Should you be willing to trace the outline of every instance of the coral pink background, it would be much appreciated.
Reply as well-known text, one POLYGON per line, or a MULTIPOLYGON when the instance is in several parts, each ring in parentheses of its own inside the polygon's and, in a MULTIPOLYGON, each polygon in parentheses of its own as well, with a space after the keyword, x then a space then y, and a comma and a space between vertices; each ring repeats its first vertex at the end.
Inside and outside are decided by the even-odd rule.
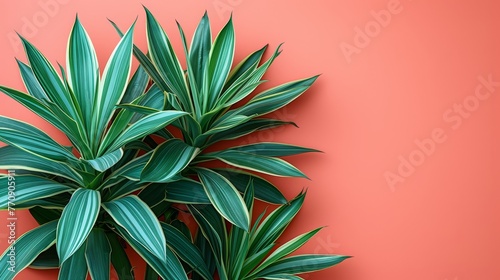
MULTIPOLYGON (((273 48, 285 41, 284 51, 267 76, 268 86, 320 73, 321 77, 309 92, 286 109, 276 113, 275 117, 295 121, 300 127, 257 133, 247 141, 282 141, 322 149, 325 154, 311 154, 290 158, 313 180, 287 179, 274 180, 290 199, 306 186, 309 190, 305 205, 285 237, 290 237, 323 225, 327 226, 301 252, 346 254, 355 256, 341 265, 325 271, 304 275, 305 279, 388 280, 500 280, 500 148, 500 86, 483 86, 477 77, 500 81, 499 5, 497 1, 353 0, 349 1, 293 0, 266 1, 246 0, 163 1, 40 0, 38 1, 0 1, 2 14, 0 28, 0 83, 16 88, 23 88, 13 56, 26 60, 18 41, 14 41, 14 29, 24 35, 47 55, 52 62, 64 62, 67 37, 77 12, 92 38, 102 66, 119 39, 105 18, 114 19, 122 28, 130 25, 137 15, 136 42, 145 48, 144 4, 152 10, 169 33, 177 51, 182 51, 174 19, 179 20, 190 37, 203 11, 208 10, 214 30, 219 30, 233 11, 237 38, 237 59, 268 43, 273 48), (477 87, 482 101, 475 96, 477 87)), ((0 95, 0 114, 25 120, 43 129, 60 141, 67 141, 57 131, 7 97, 0 95)), ((27 270, 16 279, 56 279, 56 273, 27 270)), ((19 212, 18 235, 36 225, 26 212, 19 212)), ((5 226, 0 226, 0 250, 7 248, 5 226)), ((6 221, 6 213, 1 213, 0 221, 6 221)))

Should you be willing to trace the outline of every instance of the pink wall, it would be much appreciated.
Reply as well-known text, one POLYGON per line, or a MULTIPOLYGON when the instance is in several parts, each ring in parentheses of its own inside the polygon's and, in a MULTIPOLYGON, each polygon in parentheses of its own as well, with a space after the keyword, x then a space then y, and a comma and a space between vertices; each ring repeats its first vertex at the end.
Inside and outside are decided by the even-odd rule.
MULTIPOLYGON (((90 33, 103 64, 119 38, 105 18, 116 20, 120 26, 127 26, 139 15, 135 42, 145 48, 143 3, 155 13, 169 33, 178 51, 182 51, 174 19, 180 20, 188 34, 192 33, 204 10, 208 10, 214 27, 220 28, 233 10, 237 39, 237 58, 268 43, 272 48, 285 41, 284 51, 267 76, 270 85, 321 73, 321 77, 308 93, 286 109, 276 113, 276 117, 295 121, 301 128, 259 133, 248 140, 281 141, 318 148, 326 152, 290 158, 313 180, 287 179, 274 180, 290 198, 306 186, 309 190, 305 205, 288 233, 289 237, 323 225, 328 225, 302 252, 349 254, 355 257, 332 269, 303 276, 307 279, 386 280, 500 280, 500 171, 500 125, 500 84, 481 80, 500 81, 500 16, 500 5, 495 1, 426 1, 422 0, 322 1, 205 0, 201 1, 164 1, 39 0, 38 1, 0 1, 1 20, 0 31, 0 83, 17 88, 22 86, 13 56, 25 59, 12 30, 18 30, 54 61, 64 62, 67 38, 76 12, 90 33)), ((25 120, 44 129, 63 142, 61 135, 10 99, 0 95, 0 114, 25 120)), ((25 271, 17 279, 57 279, 54 273, 25 271)), ((27 213, 19 213, 18 234, 36 225, 27 213)), ((4 225, 0 227, 0 250, 7 247, 4 225)), ((1 213, 0 221, 6 221, 6 213, 1 213)))

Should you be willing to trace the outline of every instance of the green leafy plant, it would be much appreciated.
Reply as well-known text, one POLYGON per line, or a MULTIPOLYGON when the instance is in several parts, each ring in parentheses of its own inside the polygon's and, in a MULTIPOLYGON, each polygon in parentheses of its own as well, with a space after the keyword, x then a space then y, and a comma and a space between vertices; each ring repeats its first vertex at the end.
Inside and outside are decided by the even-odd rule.
POLYGON ((250 179, 254 181, 256 198, 273 204, 282 204, 287 202, 281 192, 272 184, 252 172, 289 177, 307 177, 301 171, 278 157, 300 154, 317 150, 280 143, 257 143, 240 146, 234 146, 213 152, 206 152, 206 149, 223 140, 234 140, 259 130, 271 128, 292 123, 280 120, 270 119, 264 116, 285 106, 298 97, 312 85, 318 76, 288 83, 254 94, 258 86, 265 82, 263 76, 280 53, 279 47, 268 60, 263 61, 263 56, 267 46, 252 53, 234 67, 235 37, 232 19, 224 26, 212 43, 212 34, 207 13, 203 16, 195 32, 189 49, 182 27, 178 24, 186 60, 187 70, 183 69, 168 36, 150 11, 146 9, 148 53, 144 54, 139 48, 134 47, 134 54, 159 89, 166 93, 169 108, 190 113, 173 122, 173 126, 181 132, 183 141, 167 139, 173 134, 168 128, 155 134, 168 140, 156 146, 148 164, 143 171, 141 179, 155 183, 152 187, 170 194, 166 200, 188 204, 212 204, 220 215, 233 224, 245 230, 250 230, 250 215, 241 195, 250 179), (175 153, 178 159, 177 169, 172 170, 170 165, 163 164, 165 155, 175 153), (208 161, 222 161, 234 168, 206 168, 202 164, 208 161), (173 185, 168 183, 173 179, 177 180, 178 171, 182 169, 183 182, 189 184, 190 188, 182 188, 178 181, 173 185), (252 97, 249 101, 244 102, 247 97, 252 97))
MULTIPOLYGON (((135 193, 146 185, 140 181, 141 163, 145 156, 137 157, 137 147, 147 150, 147 145, 142 142, 143 138, 174 121, 186 113, 179 111, 163 110, 165 99, 162 92, 150 87, 146 92, 149 77, 140 67, 129 82, 129 76, 131 71, 133 26, 125 34, 113 52, 101 76, 92 42, 77 18, 67 44, 67 74, 61 66, 61 77, 46 58, 30 43, 22 38, 29 64, 18 61, 19 66, 28 94, 1 86, 0 90, 56 127, 68 137, 72 147, 62 146, 42 131, 24 122, 0 116, 0 140, 9 145, 0 149, 0 169, 17 169, 15 197, 15 209, 29 209, 40 226, 19 237, 16 242, 17 254, 15 273, 7 268, 7 250, 0 258, 0 279, 8 279, 29 265, 38 268, 60 268, 59 279, 85 279, 88 271, 94 279, 108 279, 111 261, 121 277, 131 276, 132 270, 118 237, 125 239, 145 258, 155 259, 149 263, 169 263, 174 269, 165 270, 164 278, 186 279, 186 275, 177 258, 167 248, 164 234, 157 218, 148 206, 135 193), (122 102, 159 109, 157 112, 146 115, 118 108, 122 102)), ((10 204, 6 195, 0 197, 0 209, 7 209, 10 204)), ((7 186, 8 176, 0 176, 0 186, 7 186)))
MULTIPOLYGON (((279 207, 264 218, 264 213, 262 213, 248 232, 236 226, 232 226, 228 232, 224 221, 212 206, 189 206, 189 210, 200 226, 196 238, 196 243, 213 269, 217 270, 220 279, 240 279, 244 280, 265 279, 301 279, 298 274, 321 270, 339 263, 348 258, 347 256, 327 255, 304 255, 288 256, 301 247, 315 235, 321 228, 300 235, 273 250, 276 246, 280 237, 302 206, 306 193, 301 193, 288 203, 279 207)), ((244 195, 245 203, 250 213, 253 213, 254 189, 251 181, 244 195)), ((195 274, 192 279, 202 279, 199 275, 195 274)))
MULTIPOLYGON (((207 240, 208 248, 198 248, 205 253, 209 247, 217 257, 208 261, 211 271, 216 267, 220 279, 256 279, 266 275, 271 275, 265 267, 272 265, 294 250, 266 261, 258 266, 296 213, 283 220, 266 220, 268 224, 283 222, 280 232, 275 232, 272 238, 263 241, 259 235, 251 236, 251 208, 242 195, 251 181, 253 194, 246 200, 258 199, 269 203, 289 205, 288 202, 278 188, 255 173, 286 177, 307 177, 299 170, 279 157, 317 151, 317 150, 281 143, 262 142, 236 146, 230 144, 225 149, 208 152, 206 150, 222 140, 235 140, 256 131, 294 123, 264 117, 285 106, 297 98, 311 86, 317 76, 284 84, 255 94, 257 87, 265 82, 263 76, 280 53, 279 47, 266 61, 262 60, 267 46, 252 53, 233 67, 235 40, 232 19, 226 24, 213 41, 209 18, 206 12, 197 27, 189 48, 181 25, 177 23, 183 46, 187 69, 183 69, 167 34, 150 11, 146 9, 148 53, 144 53, 138 48, 134 47, 134 54, 156 85, 166 93, 170 108, 190 113, 171 123, 180 133, 183 141, 169 140, 174 133, 169 126, 155 135, 166 139, 156 147, 149 163, 151 172, 144 168, 142 179, 154 182, 144 191, 165 194, 166 200, 175 203, 187 204, 207 240), (166 155, 175 153, 179 159, 182 178, 163 164, 166 155), (227 247, 226 242, 242 242, 248 251, 229 251, 221 249, 222 255, 217 253, 217 246, 227 247), (210 168, 202 164, 215 159, 233 167, 227 168, 210 168), (242 264, 251 261, 250 266, 242 267, 233 266, 226 272, 228 265, 225 261, 239 258, 242 264), (224 219, 232 224, 229 238, 225 233, 224 219), (253 247, 260 242, 266 242, 266 247, 256 252, 253 247), (247 238, 232 240, 234 231, 247 238), (213 232, 208 228, 217 228, 216 236, 209 237, 213 232), (170 182, 174 178, 179 181, 170 182)), ((285 265, 281 274, 299 273, 326 268, 344 260, 344 256, 319 256, 311 255, 300 259, 291 259, 294 267, 299 261, 308 264, 299 269, 285 265)), ((302 236, 299 242, 312 237, 318 230, 302 236)), ((207 278, 195 273, 193 279, 207 278)), ((299 246, 294 240, 289 246, 299 246)), ((112 22, 118 32, 122 34, 119 28, 112 22)), ((199 240, 203 240, 202 234, 198 234, 199 240)), ((204 254, 205 259, 211 254, 204 254)))
MULTIPOLYGON (((186 69, 183 69, 167 35, 152 14, 146 8, 148 52, 144 53, 132 43, 134 24, 124 34, 113 24, 122 37, 101 75, 91 40, 77 17, 68 41, 66 69, 61 66, 59 75, 52 64, 30 43, 22 38, 29 64, 17 61, 28 94, 0 85, 0 90, 51 124, 68 137, 71 147, 60 145, 44 132, 24 122, 0 116, 0 140, 8 145, 0 149, 0 169, 16 169, 16 176, 0 175, 0 186, 8 186, 8 180, 16 180, 16 209, 28 209, 40 225, 16 240, 17 256, 14 274, 8 268, 8 249, 0 258, 0 279, 9 279, 28 266, 39 269, 60 268, 59 279, 86 279, 88 273, 94 279, 108 279, 113 266, 120 279, 134 279, 135 275, 124 248, 126 242, 147 262, 145 279, 214 279, 214 274, 221 279, 302 279, 297 274, 326 268, 345 260, 345 256, 319 255, 289 256, 317 233, 319 229, 303 234, 276 248, 279 238, 303 205, 304 192, 289 202, 276 186, 255 173, 286 177, 306 177, 302 172, 280 157, 316 151, 312 149, 281 143, 262 142, 235 146, 229 141, 225 149, 217 149, 217 143, 240 138, 257 131, 294 123, 265 117, 296 99, 312 85, 318 76, 288 83, 257 93, 258 86, 265 82, 262 78, 280 52, 279 48, 266 60, 262 60, 267 46, 252 53, 234 67, 235 37, 231 18, 213 41, 208 15, 203 15, 189 48, 182 28, 178 25, 186 59, 186 69), (267 216, 263 212, 252 225, 254 199, 281 206, 267 216), (184 205, 199 227, 193 239, 190 229, 179 219, 179 204, 184 205), (132 53, 141 64, 131 77, 132 53), (219 161, 231 166, 214 168, 207 165, 208 161, 219 161)), ((9 198, 1 196, 0 211, 9 208, 9 198)))

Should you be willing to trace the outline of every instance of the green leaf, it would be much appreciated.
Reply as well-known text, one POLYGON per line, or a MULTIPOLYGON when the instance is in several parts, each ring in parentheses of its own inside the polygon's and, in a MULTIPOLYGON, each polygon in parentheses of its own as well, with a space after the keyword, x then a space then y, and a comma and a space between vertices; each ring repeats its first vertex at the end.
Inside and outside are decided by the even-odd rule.
POLYGON ((60 130, 64 132, 71 138, 73 130, 70 129, 70 127, 75 127, 76 125, 75 121, 68 117, 67 118, 67 124, 61 120, 47 106, 35 98, 29 95, 16 90, 1 86, 0 87, 0 91, 1 91, 18 102, 31 111, 50 123, 60 130))
POLYGON ((27 170, 35 172, 39 172, 63 177, 82 185, 83 185, 83 180, 82 176, 68 165, 48 160, 34 155, 12 146, 7 146, 0 148, 0 169, 6 169, 27 170))
POLYGON ((209 91, 204 95, 208 97, 208 102, 206 105, 206 109, 211 110, 216 105, 217 99, 221 93, 232 66, 234 55, 235 42, 233 22, 232 23, 232 17, 217 36, 210 51, 208 69, 207 74, 207 78, 209 82, 209 91))
POLYGON ((226 131, 247 122, 248 121, 253 118, 253 116, 235 115, 230 118, 228 118, 212 127, 201 136, 205 136, 204 137, 212 135, 221 132, 226 131))
POLYGON ((139 198, 144 202, 151 208, 152 208, 165 201, 166 194, 165 187, 166 184, 150 184, 142 190, 141 191, 138 195, 139 198))
POLYGON ((144 114, 146 115, 158 112, 159 110, 144 106, 132 104, 123 104, 118 106, 118 107, 121 108, 131 111, 137 114, 144 114))
MULTIPOLYGON (((185 56, 186 58, 187 78, 186 79, 188 83, 188 93, 192 99, 193 105, 193 109, 192 116, 198 120, 201 118, 202 110, 202 97, 200 93, 202 89, 197 83, 195 79, 195 75, 196 75, 194 71, 196 71, 191 63, 189 50, 188 49, 186 37, 181 25, 177 22, 178 29, 180 34, 185 56)), ((208 53, 206 57, 208 59, 208 53)))
POLYGON ((247 187, 250 181, 251 181, 254 187, 255 198, 272 204, 283 204, 288 203, 286 199, 279 189, 272 184, 266 180, 253 174, 249 173, 240 170, 234 169, 226 168, 224 169, 215 169, 215 171, 227 178, 238 190, 241 193, 243 193, 247 187))
POLYGON ((172 226, 178 230, 192 243, 193 238, 192 237, 191 232, 189 228, 183 221, 176 219, 175 219, 171 221, 166 221, 166 223, 168 223, 172 226))
POLYGON ((154 151, 149 161, 144 168, 141 175, 141 180, 148 182, 167 182, 184 169, 193 159, 198 153, 199 149, 193 147, 186 144, 182 141, 177 139, 171 139, 159 145, 154 151))
POLYGON ((40 157, 51 160, 58 161, 77 161, 76 157, 71 153, 71 149, 66 148, 56 142, 50 137, 42 131, 32 125, 13 119, 1 116, 0 117, 0 140, 8 144, 19 148, 40 157))
POLYGON ((92 279, 110 279, 111 252, 111 247, 109 243, 105 233, 103 229, 98 228, 94 228, 88 237, 86 249, 85 256, 87 263, 88 268, 92 279))
POLYGON ((211 170, 204 168, 198 168, 197 172, 201 182, 210 200, 218 212, 227 220, 237 226, 247 231, 248 232, 250 220, 248 210, 246 207, 245 203, 235 187, 231 183, 231 182, 221 175, 211 170))
POLYGON ((9 201, 15 196, 15 203, 19 205, 23 203, 56 195, 61 193, 73 191, 74 189, 70 187, 54 181, 41 177, 30 175, 20 175, 13 177, 0 177, 0 185, 5 191, 5 195, 0 196, 0 209, 4 210, 8 208, 9 201), (15 192, 11 195, 7 192, 7 188, 11 186, 15 186, 15 192))
POLYGON ((85 242, 74 254, 62 264, 59 272, 58 279, 61 280, 71 279, 74 280, 86 280, 87 278, 88 270, 86 261, 85 256, 85 249, 87 244, 85 242))
POLYGON ((130 121, 130 125, 138 121, 146 115, 152 114, 165 109, 167 100, 166 93, 162 92, 158 86, 155 83, 146 93, 135 101, 137 105, 133 104, 123 104, 124 108, 130 111, 134 112, 130 121))
POLYGON ((139 105, 155 109, 159 111, 164 110, 165 106, 166 99, 165 97, 166 93, 161 90, 157 84, 153 84, 144 95, 144 99, 139 99, 138 103, 139 105))
POLYGON ((56 245, 61 264, 62 264, 76 252, 84 243, 93 228, 98 216, 101 201, 99 192, 89 189, 80 188, 74 192, 68 204, 64 209, 57 228, 57 241, 56 245))
POLYGON ((134 279, 134 272, 131 265, 128 257, 123 247, 118 238, 118 235, 113 232, 106 232, 107 239, 111 248, 111 261, 116 272, 120 280, 127 280, 134 279))
MULTIPOLYGON (((86 172, 84 173, 86 177, 85 179, 85 183, 84 187, 90 189, 96 189, 100 188, 103 180, 106 174, 103 172, 96 172, 94 173, 86 172)), ((90 171, 93 168, 89 165, 86 165, 84 168, 90 171)))
MULTIPOLYGON (((228 273, 231 277, 231 279, 242 279, 241 274, 244 263, 249 247, 249 233, 243 230, 238 227, 233 226, 231 229, 229 239, 229 248, 228 269, 228 273)), ((246 188, 244 196, 245 203, 249 213, 253 213, 254 191, 252 181, 250 181, 246 188)))
POLYGON ((67 48, 67 56, 66 60, 67 64, 67 71, 68 83, 74 94, 78 105, 82 112, 82 119, 86 127, 90 127, 93 115, 94 103, 99 81, 99 68, 96 54, 93 45, 89 36, 77 17, 72 29, 67 48))
POLYGON ((266 268, 277 262, 279 260, 283 258, 292 253, 301 247, 307 242, 322 229, 320 228, 311 231, 303 234, 296 237, 284 244, 278 248, 266 258, 252 274, 256 274, 266 268))
POLYGON ((73 97, 66 89, 61 79, 54 68, 46 58, 32 44, 22 37, 21 38, 22 42, 26 52, 26 55, 32 68, 33 72, 39 83, 51 100, 71 116, 75 120, 80 118, 78 111, 75 105, 73 97))
POLYGON ((116 228, 120 234, 148 264, 164 279, 188 280, 186 273, 177 257, 174 254, 167 246, 166 248, 166 253, 165 260, 163 261, 159 259, 131 236, 128 231, 118 225, 116 228))
POLYGON ((159 275, 150 265, 146 264, 146 270, 144 278, 144 280, 158 280, 159 276, 159 275))
POLYGON ((248 180, 247 185, 244 192, 244 196, 243 198, 245 202, 245 204, 250 214, 251 212, 252 214, 253 210, 255 194, 255 187, 253 178, 252 178, 248 180))
POLYGON ((269 277, 273 275, 285 273, 288 274, 298 274, 316 271, 324 269, 335 265, 350 257, 345 256, 327 255, 299 255, 280 260, 262 271, 256 275, 256 278, 269 277))
POLYGON ((40 85, 33 72, 31 68, 26 64, 17 59, 15 60, 18 64, 23 82, 30 95, 41 101, 44 100, 50 100, 49 98, 40 85))
POLYGON ((264 156, 277 157, 295 155, 310 152, 319 152, 318 150, 297 146, 279 143, 269 142, 261 142, 253 144, 246 145, 233 147, 227 150, 234 150, 264 156))
POLYGON ((193 35, 193 38, 191 42, 189 57, 189 61, 192 68, 193 79, 196 85, 196 88, 200 90, 203 88, 203 83, 210 53, 212 41, 212 37, 209 18, 208 17, 207 12, 205 12, 196 29, 193 35))
POLYGON ((34 261, 37 256, 54 244, 56 237, 56 233, 57 221, 53 221, 35 228, 25 233, 17 238, 15 243, 8 247, 0 257, 0 279, 13 279, 21 271, 34 261), (10 262, 11 247, 15 245, 15 262, 10 262))
MULTIPOLYGON (((134 55, 140 63, 140 64, 151 78, 163 91, 170 92, 170 90, 163 80, 153 64, 149 58, 148 55, 144 54, 135 44, 133 50, 134 55)), ((121 37, 123 36, 123 33, 119 28, 113 21, 109 20, 109 21, 121 37)))
POLYGON ((46 199, 34 200, 20 204, 16 204, 16 209, 30 209, 34 207, 41 207, 49 209, 60 210, 62 211, 66 205, 64 203, 60 202, 48 201, 47 197, 46 199))
POLYGON ((164 216, 166 220, 169 218, 170 212, 174 212, 178 210, 171 208, 172 203, 167 201, 162 201, 158 204, 157 204, 150 209, 154 212, 153 213, 158 217, 160 217, 164 216))
POLYGON ((196 221, 203 234, 209 243, 215 258, 217 262, 221 261, 227 253, 227 235, 226 224, 224 220, 218 212, 213 205, 187 205, 188 208, 193 217, 196 221))
POLYGON ((219 132, 211 136, 207 145, 210 145, 222 140, 229 140, 236 139, 254 132, 257 131, 290 124, 295 125, 294 123, 279 120, 267 119, 253 119, 247 122, 246 122, 228 130, 219 132))
POLYGON ((108 212, 115 222, 126 230, 134 240, 135 240, 155 256, 155 257, 164 262, 166 261, 166 251, 165 247, 166 241, 158 220, 148 206, 135 195, 131 195, 119 199, 104 203, 103 204, 103 208, 108 212))
POLYGON ((192 111, 193 105, 188 92, 186 80, 180 63, 175 53, 168 37, 155 18, 147 8, 145 8, 147 21, 147 32, 148 48, 151 58, 163 80, 168 86, 172 92, 180 101, 184 110, 192 111))
POLYGON ((266 48, 267 50, 267 44, 266 46, 250 55, 242 61, 232 70, 224 87, 223 92, 220 98, 217 102, 217 106, 226 108, 236 103, 244 98, 254 90, 259 85, 265 81, 260 81, 261 76, 257 78, 257 74, 263 70, 256 71, 258 65, 266 48))
POLYGON ((133 75, 126 89, 120 104, 130 103, 143 94, 145 91, 149 81, 149 77, 143 66, 139 65, 137 69, 133 75))
POLYGON ((161 129, 174 121, 178 118, 186 114, 185 112, 173 111, 163 111, 154 113, 147 116, 136 122, 130 126, 117 137, 112 145, 105 150, 109 151, 113 151, 124 146, 124 145, 161 129))
POLYGON ((25 107, 44 119, 66 134, 66 135, 77 149, 84 155, 90 154, 90 149, 87 145, 86 137, 77 124, 70 116, 55 104, 48 100, 40 101, 30 95, 8 88, 0 86, 0 90, 21 104, 25 107))
MULTIPOLYGON (((173 220, 177 219, 179 212, 178 210, 173 208, 174 207, 170 207, 172 204, 168 202, 165 203, 167 203, 167 206, 163 214, 164 214, 164 220, 171 223, 173 220)), ((163 205, 165 202, 162 202, 158 205, 163 205)))
MULTIPOLYGON (((213 275, 215 271, 216 267, 216 262, 208 240, 204 237, 200 229, 198 229, 195 240, 195 244, 200 251, 208 269, 209 269, 210 275, 213 275)), ((194 271, 192 274, 192 280, 199 280, 203 279, 203 277, 194 271)))
POLYGON ((165 128, 154 133, 153 135, 157 136, 164 139, 164 140, 173 139, 171 138, 176 138, 172 133, 165 128))
POLYGON ((267 49, 268 45, 265 45, 264 47, 250 54, 233 68, 230 73, 225 86, 226 90, 231 86, 241 80, 251 72, 255 70, 260 62, 264 53, 267 49))
POLYGON ((193 180, 182 178, 184 179, 169 183, 154 183, 149 185, 140 192, 138 196, 151 207, 155 207, 163 201, 167 201, 170 203, 197 204, 211 204, 201 184, 193 180))
POLYGON ((223 150, 225 151, 215 152, 204 156, 208 157, 218 159, 228 164, 241 168, 276 176, 289 177, 302 177, 306 178, 308 177, 295 167, 282 159, 243 152, 230 150, 223 150))
POLYGON ((108 130, 101 144, 100 150, 105 150, 130 124, 134 123, 144 116, 141 114, 136 114, 133 109, 127 106, 137 106, 137 107, 149 110, 148 113, 154 113, 160 110, 163 110, 164 97, 163 93, 156 91, 157 87, 153 86, 147 93, 148 94, 138 96, 136 99, 132 100, 130 104, 122 104, 117 107, 124 108, 117 115, 108 130), (162 103, 161 107, 157 108, 155 106, 160 102, 162 103), (154 102, 149 102, 150 99, 155 100, 159 100, 154 102), (152 107, 154 108, 145 108, 145 106, 152 107))
POLYGON ((249 83, 248 80, 250 80, 255 76, 249 76, 246 81, 239 82, 242 84, 235 85, 235 87, 228 89, 232 91, 228 92, 228 93, 231 97, 230 99, 226 101, 223 105, 225 107, 229 107, 239 102, 245 98, 249 95, 259 86, 268 81, 264 80, 257 80, 259 81, 253 83, 249 83))
POLYGON ((202 257, 200 252, 184 234, 180 231, 174 227, 170 225, 165 223, 161 223, 165 236, 168 236, 167 242, 167 246, 174 252, 195 271, 202 276, 207 280, 213 279, 202 257))
MULTIPOLYGON (((94 109, 90 138, 93 139, 93 146, 96 150, 106 127, 111 118, 116 106, 124 95, 131 70, 133 38, 134 25, 132 25, 116 47, 111 55, 105 68, 98 89, 98 94, 93 103, 94 109)), ((116 147, 113 151, 121 147, 116 147)))
POLYGON ((105 196, 104 202, 105 201, 109 201, 120 198, 134 192, 142 189, 146 187, 148 183, 145 183, 138 181, 127 180, 125 179, 114 185, 110 187, 109 191, 105 196))
POLYGON ((96 170, 100 172, 103 172, 115 165, 122 157, 123 155, 123 149, 119 148, 121 149, 116 150, 113 152, 108 153, 98 158, 91 160, 87 160, 88 163, 96 170))
POLYGON ((263 115, 274 111, 288 104, 297 98, 311 86, 318 77, 318 75, 310 78, 296 81, 288 83, 272 88, 261 93, 252 98, 247 104, 237 109, 235 109, 234 114, 247 115, 263 115))
POLYGON ((73 144, 81 154, 83 158, 93 158, 93 154, 89 144, 91 144, 88 138, 86 131, 84 131, 82 122, 78 118, 76 121, 70 118, 65 111, 64 111, 56 105, 48 101, 45 102, 58 118, 64 121, 64 123, 69 123, 68 127, 73 131, 68 136, 70 140, 71 140, 73 144))
MULTIPOLYGON (((211 205, 186 205, 199 226, 199 228, 208 242, 213 254, 210 258, 210 262, 213 260, 217 269, 220 279, 227 279, 227 273, 225 265, 225 259, 227 255, 227 234, 225 222, 215 208, 211 205)), ((201 253, 205 256, 211 255, 203 249, 201 253)), ((197 241, 203 243, 205 241, 197 241)))
MULTIPOLYGON (((122 177, 135 181, 139 181, 140 175, 144 167, 149 160, 153 152, 148 152, 144 154, 133 159, 114 171, 102 185, 105 188, 109 188, 123 179, 122 177)), ((1 153, 1 148, 0 151, 1 153)))
POLYGON ((295 275, 287 274, 272 274, 274 275, 270 275, 263 277, 263 279, 274 280, 304 280, 304 278, 295 275))
MULTIPOLYGON (((56 209, 51 209, 39 207, 34 207, 29 209, 29 212, 38 223, 40 225, 47 223, 51 221, 56 220, 60 218, 62 213, 62 210, 56 209)), ((56 266, 58 266, 59 262, 58 261, 56 266)), ((54 249, 55 250, 55 246, 54 249)))
MULTIPOLYGON (((187 80, 189 83, 189 88, 190 92, 188 93, 192 99, 193 103, 193 108, 194 112, 192 112, 194 117, 198 120, 201 118, 202 110, 202 97, 200 93, 202 89, 203 84, 203 80, 196 80, 196 75, 203 75, 203 71, 205 68, 201 69, 202 73, 198 73, 200 69, 194 69, 191 60, 191 56, 188 48, 185 34, 180 24, 177 22, 178 29, 181 37, 181 41, 183 45, 184 53, 186 58, 187 76, 187 80)), ((208 59, 208 54, 209 50, 206 50, 207 52, 205 57, 195 57, 194 60, 196 60, 194 67, 199 67, 198 63, 202 63, 208 59)), ((210 47, 211 41, 211 37, 208 42, 210 47)), ((195 50, 195 52, 199 52, 201 50, 195 50)), ((202 56, 206 54, 201 53, 202 56)), ((194 55, 200 55, 199 53, 194 55)))
POLYGON ((57 255, 56 245, 52 245, 52 246, 43 252, 39 254, 36 258, 29 266, 29 268, 44 270, 47 269, 55 269, 59 268, 59 259, 57 255))
POLYGON ((301 208, 305 197, 305 193, 301 193, 287 204, 281 206, 268 215, 252 235, 250 243, 249 255, 253 255, 264 248, 274 243, 283 232, 301 208))
MULTIPOLYGON (((224 95, 220 100, 220 105, 225 107, 229 107, 242 100, 250 94, 261 84, 266 81, 261 80, 264 75, 276 58, 280 55, 281 51, 280 52, 281 43, 271 57, 261 66, 254 70, 251 68, 244 72, 235 82, 232 86, 228 88, 224 95)), ((257 63, 254 65, 257 66, 257 63)))
POLYGON ((195 139, 202 133, 202 129, 199 123, 190 115, 187 115, 181 119, 184 123, 183 126, 180 126, 175 123, 173 124, 180 129, 183 135, 185 141, 190 145, 195 145, 195 139))
MULTIPOLYGON (((152 149, 149 145, 144 142, 140 140, 135 140, 125 145, 124 151, 125 153, 121 160, 123 164, 124 163, 128 162, 135 157, 140 150, 145 151, 143 152, 148 152, 152 151, 152 149), (126 159, 125 161, 123 160, 126 159)), ((120 164, 118 164, 118 166, 123 166, 120 164)))
MULTIPOLYGON (((262 261, 272 250, 275 244, 271 243, 257 251, 257 252, 250 254, 247 255, 249 256, 245 259, 243 268, 241 274, 242 275, 248 275, 258 264, 262 262, 262 261)), ((249 277, 251 279, 255 279, 250 277, 249 277)))
POLYGON ((199 182, 192 180, 186 179, 176 181, 164 184, 164 188, 167 194, 166 200, 171 202, 187 204, 209 204, 211 203, 203 187, 199 182))
POLYGON ((62 212, 62 211, 67 204, 68 204, 71 197, 70 193, 65 192, 49 197, 48 197, 41 199, 31 200, 27 202, 16 204, 15 207, 17 209, 27 209, 32 208, 38 206, 48 209, 50 209, 57 210, 62 212))

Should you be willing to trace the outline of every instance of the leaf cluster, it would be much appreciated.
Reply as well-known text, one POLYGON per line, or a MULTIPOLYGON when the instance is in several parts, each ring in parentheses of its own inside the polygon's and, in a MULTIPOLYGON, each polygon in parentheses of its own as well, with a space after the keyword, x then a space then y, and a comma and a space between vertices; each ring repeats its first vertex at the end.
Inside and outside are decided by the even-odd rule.
MULTIPOLYGON (((94 279, 109 279, 112 267, 121 279, 134 279, 135 275, 125 250, 125 244, 131 246, 147 263, 146 279, 213 279, 215 274, 221 279, 302 279, 297 274, 326 268, 345 260, 345 256, 319 255, 289 256, 317 233, 318 229, 303 234, 276 248, 277 241, 302 206, 305 192, 288 202, 279 189, 258 174, 288 177, 306 177, 302 172, 281 157, 317 151, 312 149, 281 143, 261 142, 208 151, 217 142, 240 138, 251 133, 294 123, 265 117, 296 99, 312 85, 317 76, 288 83, 257 93, 257 87, 265 82, 264 75, 281 52, 279 46, 267 60, 263 59, 267 46, 252 53, 234 66, 235 34, 231 18, 213 40, 208 15, 203 16, 188 47, 183 28, 178 24, 186 60, 183 68, 168 36, 150 11, 146 9, 148 52, 144 52, 132 43, 135 23, 124 33, 112 22, 121 38, 101 72, 93 43, 77 17, 70 35, 67 47, 66 67, 53 65, 33 44, 21 37, 28 62, 17 61, 27 94, 1 85, 0 91, 44 119, 65 134, 72 146, 61 145, 44 132, 25 122, 0 115, 0 138, 7 146, 0 148, 0 169, 16 170, 16 177, 0 175, 0 187, 7 188, 9 179, 16 181, 16 209, 28 209, 40 225, 19 237, 15 244, 18 255, 14 274, 8 269, 7 250, 0 258, 0 279, 11 279, 24 268, 50 269, 59 268, 59 279, 86 279, 88 274, 94 279), (281 205, 266 217, 263 212, 252 225, 254 199, 281 205), (194 235, 178 217, 180 205, 184 205, 199 226, 194 235), (205 162, 218 161, 228 165, 224 168, 208 168, 205 162), (141 65, 133 73, 132 62, 134 55, 141 65)), ((0 199, 0 209, 6 210, 10 201, 3 195, 0 199)))

